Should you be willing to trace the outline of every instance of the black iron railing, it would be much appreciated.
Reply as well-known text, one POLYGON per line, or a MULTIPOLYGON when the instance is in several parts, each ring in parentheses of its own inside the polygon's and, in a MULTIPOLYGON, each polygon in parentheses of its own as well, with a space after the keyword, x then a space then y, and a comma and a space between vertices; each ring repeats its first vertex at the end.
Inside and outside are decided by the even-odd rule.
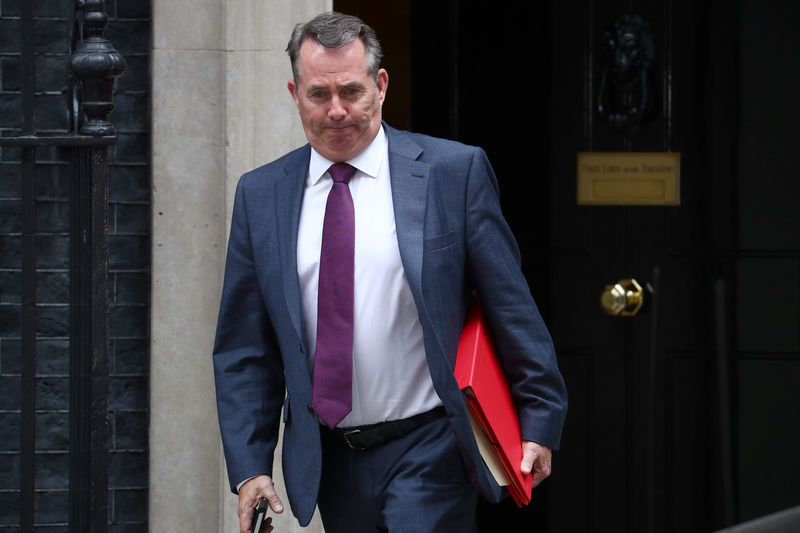
POLYGON ((107 325, 108 209, 107 205, 108 147, 116 142, 115 130, 107 119, 113 109, 112 94, 115 81, 125 70, 124 59, 103 36, 107 20, 103 0, 75 0, 68 85, 65 102, 71 130, 63 133, 37 133, 35 50, 35 1, 21 1, 21 135, 0 137, 0 146, 21 149, 21 274, 20 465, 19 518, 20 532, 34 532, 36 452, 36 341, 37 333, 36 182, 37 148, 60 147, 70 152, 73 172, 70 199, 70 292, 69 337, 70 350, 69 393, 70 440, 69 449, 69 531, 102 533, 108 530, 108 390, 107 325))

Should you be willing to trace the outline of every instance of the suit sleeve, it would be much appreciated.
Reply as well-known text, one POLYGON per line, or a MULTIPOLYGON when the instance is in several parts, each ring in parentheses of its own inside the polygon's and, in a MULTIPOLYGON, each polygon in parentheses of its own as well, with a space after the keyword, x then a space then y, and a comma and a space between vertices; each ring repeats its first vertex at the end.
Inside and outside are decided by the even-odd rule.
POLYGON ((495 341, 502 365, 509 379, 519 414, 522 438, 558 449, 567 407, 566 387, 558 368, 553 343, 532 296, 521 270, 519 249, 515 239, 501 212, 497 181, 488 159, 482 150, 476 149, 471 163, 467 186, 466 211, 467 266, 469 279, 478 294, 495 341))
POLYGON ((219 423, 231 489, 234 493, 238 483, 254 475, 263 474, 272 475, 273 454, 277 443, 280 415, 285 393, 284 377, 280 354, 261 292, 256 273, 248 224, 244 177, 237 187, 234 204, 228 248, 224 281, 213 353, 213 359, 219 423))

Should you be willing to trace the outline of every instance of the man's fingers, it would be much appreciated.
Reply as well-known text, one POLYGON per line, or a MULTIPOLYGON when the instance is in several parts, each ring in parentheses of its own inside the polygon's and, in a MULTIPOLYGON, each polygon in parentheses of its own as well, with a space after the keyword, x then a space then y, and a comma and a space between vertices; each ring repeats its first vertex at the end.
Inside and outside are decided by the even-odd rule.
POLYGON ((240 533, 251 533, 251 527, 253 515, 252 509, 249 513, 239 513, 240 523, 240 533))
POLYGON ((268 476, 262 476, 266 479, 260 479, 261 482, 257 488, 258 488, 256 503, 262 498, 266 498, 271 510, 276 513, 279 513, 283 512, 283 505, 276 491, 275 491, 273 482, 268 476))
POLYGON ((521 470, 523 474, 528 474, 532 471, 536 455, 528 453, 523 455, 523 459, 521 465, 521 470))
POLYGON ((267 499, 270 507, 273 512, 278 513, 283 512, 283 507, 282 503, 277 494, 273 489, 270 494, 266 494, 264 495, 267 499))
POLYGON ((531 441, 523 441, 523 457, 521 465, 521 469, 524 474, 533 473, 533 487, 535 487, 550 475, 551 471, 551 466, 552 452, 550 448, 531 441))
POLYGON ((543 457, 541 461, 537 461, 533 469, 533 487, 537 486, 540 483, 550 475, 551 471, 551 465, 550 461, 543 457))
POLYGON ((272 517, 266 517, 261 526, 261 528, 260 532, 254 531, 251 533, 270 533, 272 532, 274 528, 272 525, 272 517))
POLYGON ((530 474, 533 468, 534 463, 537 458, 537 447, 542 447, 535 443, 530 441, 523 441, 523 456, 521 464, 521 470, 523 474, 530 474))
MULTIPOLYGON (((283 513, 283 505, 274 488, 274 484, 269 476, 261 475, 250 479, 242 485, 239 491, 239 498, 237 511, 240 521, 240 533, 251 533, 251 527, 255 511, 254 510, 261 498, 266 498, 271 510, 276 513, 283 513)), ((266 523, 261 532, 267 532, 272 530, 271 519, 268 519, 270 523, 266 523)))
POLYGON ((251 498, 240 490, 237 512, 240 522, 240 533, 246 533, 250 532, 251 525, 253 518, 255 505, 250 505, 251 498))

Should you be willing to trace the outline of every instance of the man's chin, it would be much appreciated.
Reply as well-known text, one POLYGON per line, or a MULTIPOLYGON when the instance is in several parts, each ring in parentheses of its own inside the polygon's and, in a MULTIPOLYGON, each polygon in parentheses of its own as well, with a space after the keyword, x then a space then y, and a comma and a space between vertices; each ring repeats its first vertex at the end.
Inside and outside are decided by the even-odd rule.
POLYGON ((345 161, 357 155, 354 151, 354 145, 351 143, 344 143, 340 145, 329 143, 331 142, 326 142, 315 146, 312 144, 317 152, 325 158, 335 162, 340 161, 345 161))
POLYGON ((323 137, 325 143, 332 148, 341 149, 352 145, 355 141, 355 133, 349 128, 342 128, 336 129, 327 130, 326 134, 323 137))
POLYGON ((350 135, 345 135, 341 136, 328 137, 324 140, 324 144, 326 151, 337 153, 346 153, 352 150, 356 143, 355 137, 350 135))
POLYGON ((328 138, 325 144, 332 150, 346 150, 352 147, 355 143, 355 139, 350 136, 339 136, 341 137, 328 138))

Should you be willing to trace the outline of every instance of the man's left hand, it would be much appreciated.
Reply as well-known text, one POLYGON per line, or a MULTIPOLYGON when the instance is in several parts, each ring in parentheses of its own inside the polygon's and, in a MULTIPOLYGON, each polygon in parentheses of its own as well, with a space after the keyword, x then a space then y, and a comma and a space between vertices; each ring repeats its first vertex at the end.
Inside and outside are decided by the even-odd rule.
POLYGON ((522 474, 533 472, 533 487, 535 487, 542 481, 550 475, 551 469, 552 452, 550 448, 531 441, 522 441, 523 453, 523 457, 521 465, 522 474))

